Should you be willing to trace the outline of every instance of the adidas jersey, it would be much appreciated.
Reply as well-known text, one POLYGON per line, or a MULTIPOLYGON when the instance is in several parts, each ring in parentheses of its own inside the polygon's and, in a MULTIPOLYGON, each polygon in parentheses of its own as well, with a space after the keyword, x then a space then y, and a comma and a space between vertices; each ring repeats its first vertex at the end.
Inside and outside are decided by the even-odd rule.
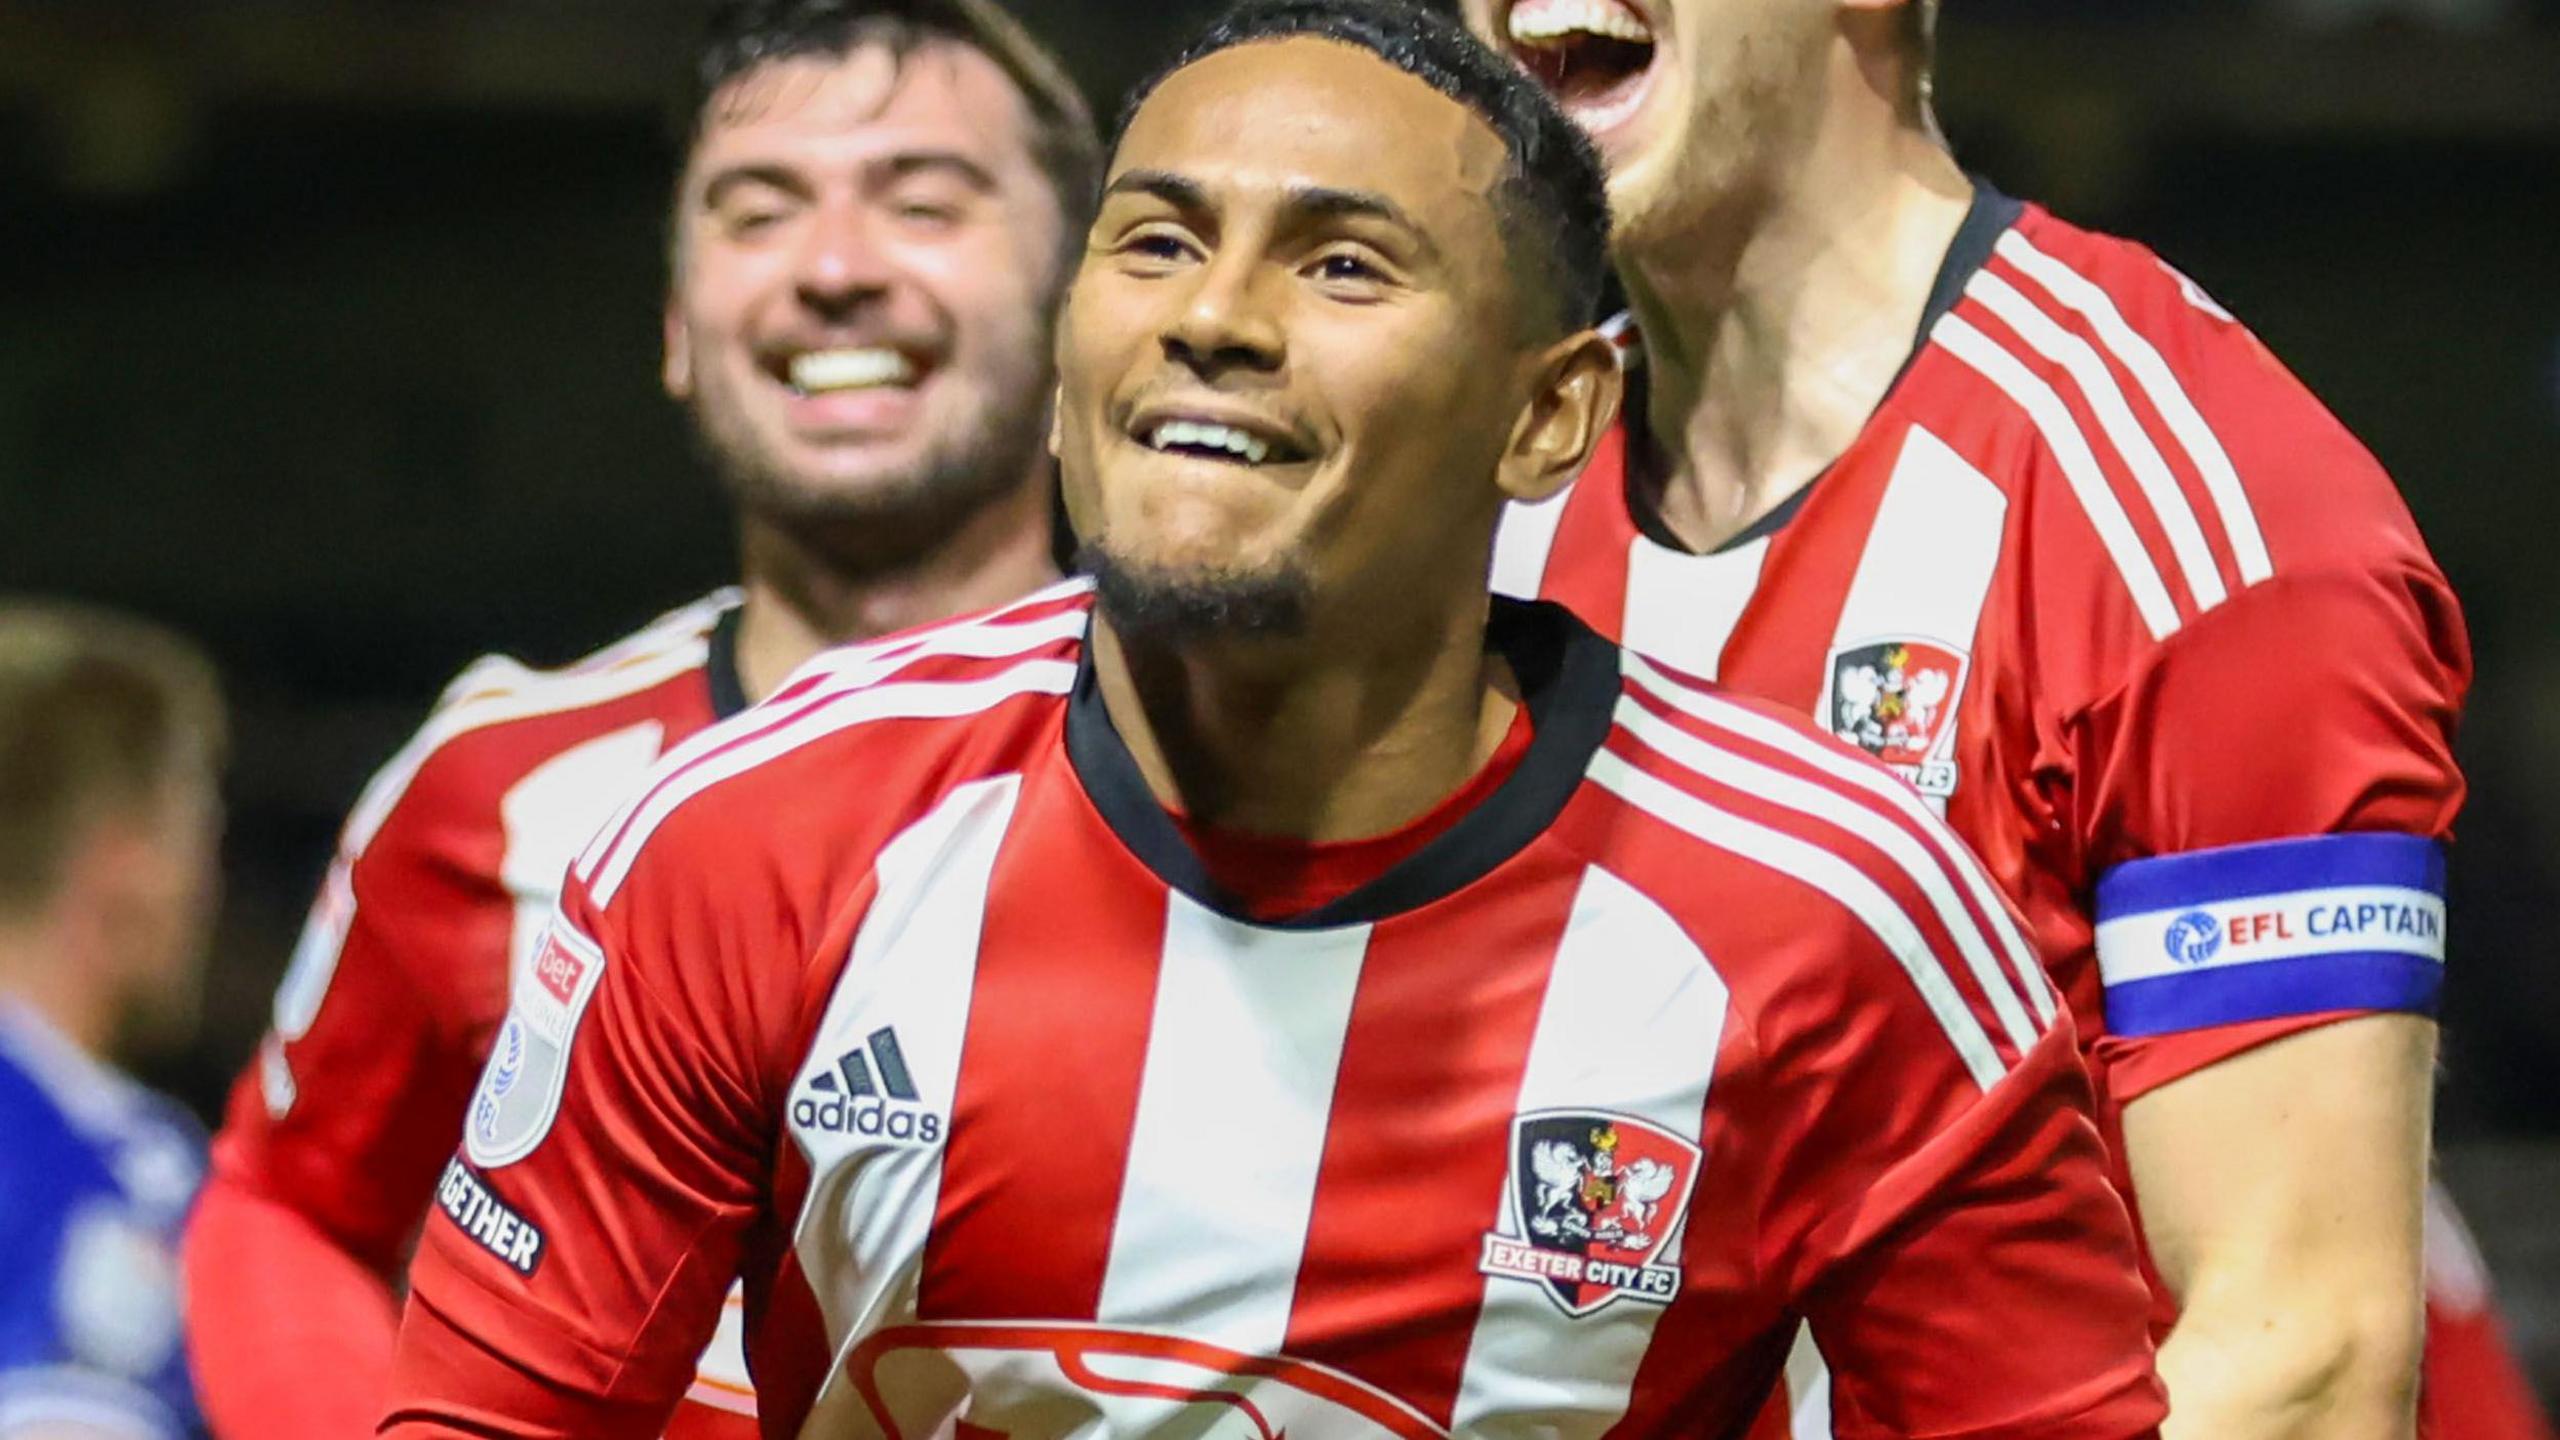
POLYGON ((680 747, 583 853, 481 1083, 495 1123, 469 1129, 416 1260, 387 1435, 647 1436, 677 1396, 733 1275, 745 1275, 748 1339, 766 1436, 1541 1436, 1736 1434, 1773 1382, 1800 1317, 1820 1335, 1879 1436, 2119 1437, 2152 1434, 2160 1415, 2127 1216, 2109 1188, 2066 1016, 1980 870, 1899 781, 1792 720, 1621 654, 1555 606, 1497 603, 1489 637, 1520 677, 1533 732, 1512 775, 1439 837, 1353 894, 1287 922, 1244 919, 1151 795, 1084 666, 1089 592, 1073 584, 977 619, 822 659, 757 709, 680 747))
POLYGON ((2434 1010, 2445 956, 2441 850, 2465 790, 2451 745, 2471 666, 2458 605, 2386 474, 2249 332, 2152 253, 1983 190, 1947 259, 1918 350, 1850 448, 1788 506, 1713 554, 1684 552, 1630 504, 1630 432, 1621 425, 1587 474, 1559 499, 1510 512, 1497 549, 1496 589, 1559 600, 1634 649, 1798 711, 1902 773, 1990 865, 2069 1000, 2110 1106, 2287 1031, 2356 1013, 2434 1010))
MULTIPOLYGON (((667 748, 744 705, 731 652, 739 596, 726 590, 665 616, 622 641, 558 671, 535 671, 501 656, 478 661, 453 682, 422 729, 369 784, 352 812, 275 1002, 274 1029, 235 1088, 214 1151, 215 1179, 293 1207, 379 1273, 396 1274, 436 1191, 437 1177, 461 1130, 479 1073, 575 851, 667 748)), ((700 1401, 719 1410, 753 1414, 735 1345, 706 1357, 700 1401)))
POLYGON ((177 1250, 179 1227, 202 1172, 202 1133, 178 1107, 90 1059, 31 1012, 0 999, 0 1133, 8 1136, 6 1163, 0 1163, 0 1435, 71 1433, 145 1440, 183 1440, 201 1433, 185 1357, 177 1250))

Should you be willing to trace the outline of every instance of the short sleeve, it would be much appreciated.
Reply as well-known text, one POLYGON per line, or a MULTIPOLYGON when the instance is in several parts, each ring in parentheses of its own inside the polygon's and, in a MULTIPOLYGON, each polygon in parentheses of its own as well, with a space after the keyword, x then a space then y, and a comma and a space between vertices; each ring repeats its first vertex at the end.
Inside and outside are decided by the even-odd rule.
POLYGON ((771 1164, 752 1041, 740 1041, 735 1007, 687 982, 735 970, 736 950, 680 864, 636 869, 607 909, 573 881, 512 1004, 465 1118, 463 1150, 445 1166, 417 1261, 394 1375, 391 1435, 655 1436, 686 1387, 739 1264, 771 1164))
POLYGON ((2465 791, 2452 740, 2471 672, 2467 640, 2451 591, 2431 568, 2384 567, 2278 576, 2241 593, 2163 641, 2123 687, 2075 719, 2076 825, 2097 879, 2095 919, 2108 1034, 2097 1048, 2114 1093, 2124 1099, 2281 1035, 2363 1013, 2434 1013, 2443 968, 2443 850, 2465 791))

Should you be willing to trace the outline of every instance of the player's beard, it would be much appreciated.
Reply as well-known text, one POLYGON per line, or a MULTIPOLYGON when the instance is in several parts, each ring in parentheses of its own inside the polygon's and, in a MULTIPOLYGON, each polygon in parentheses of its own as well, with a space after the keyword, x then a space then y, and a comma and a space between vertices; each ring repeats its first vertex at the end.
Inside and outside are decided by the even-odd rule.
POLYGON ((1121 636, 1137 643, 1176 646, 1207 641, 1296 639, 1308 633, 1314 587, 1303 566, 1288 561, 1261 569, 1173 571, 1116 555, 1106 540, 1088 543, 1078 551, 1077 566, 1094 578, 1099 610, 1121 636))
POLYGON ((773 455, 732 406, 723 405, 713 388, 700 389, 689 406, 695 443, 739 509, 791 537, 845 578, 858 579, 905 570, 946 542, 977 516, 1019 491, 1044 449, 1046 436, 1045 385, 1030 376, 1023 383, 1002 385, 1006 403, 984 407, 964 424, 946 424, 920 456, 905 468, 852 482, 817 479, 796 471, 773 455))

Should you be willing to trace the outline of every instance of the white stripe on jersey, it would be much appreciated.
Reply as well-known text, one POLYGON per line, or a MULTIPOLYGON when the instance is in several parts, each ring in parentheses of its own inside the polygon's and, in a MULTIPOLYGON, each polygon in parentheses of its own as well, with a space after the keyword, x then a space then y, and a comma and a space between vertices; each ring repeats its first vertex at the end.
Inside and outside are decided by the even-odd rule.
MULTIPOLYGON (((1979 1087, 1987 1091, 2001 1079, 2007 1069, 1978 1018, 1910 917, 1888 892, 1848 861, 1812 843, 1723 810, 1637 768, 1605 750, 1594 758, 1588 774, 1599 784, 1659 820, 1746 861, 1775 870, 1826 895, 1861 921, 1902 966, 1979 1087)), ((1621 702, 1621 724, 1631 702, 1621 702)))
POLYGON ((1631 653, 1622 662, 1625 675, 1646 691, 1690 717, 1731 734, 1760 743, 1890 803, 1912 825, 1930 834, 1942 854, 1952 857, 1953 867, 1981 914, 1988 915, 2041 1027, 2050 1027, 2056 1016, 2057 1000, 2050 981, 1978 859, 1912 789, 1893 775, 1811 739, 1789 725, 1709 692, 1680 684, 1631 653))
POLYGON ((1335 1083, 1371 929, 1366 925, 1319 930, 1273 930, 1222 917, 1170 890, 1161 963, 1122 1191, 1095 1317, 1103 1324, 1172 1332, 1250 1354, 1278 1355, 1284 1347, 1322 1160, 1335 1083))
POLYGON ((1507 504, 1497 533, 1489 585, 1492 593, 1528 600, 1536 600, 1560 525, 1579 482, 1575 482, 1543 502, 1507 504))
MULTIPOLYGON (((2104 290, 2012 229, 2000 236, 1994 250, 2046 289, 2056 299, 2087 319, 2104 345, 2135 378, 2195 464, 2215 504, 2236 557, 2243 586, 2253 585, 2272 576, 2272 562, 2248 496, 2222 445, 2156 348, 2133 329, 2104 290)), ((2180 276, 2191 298, 2200 293, 2180 276)))
MULTIPOLYGON (((1515 1113, 1545 1110, 1603 1111, 1641 1119, 1694 1144, 1701 1140, 1710 1079, 1727 1017, 1730 991, 1707 957, 1659 904, 1613 874, 1586 868, 1555 957, 1529 1051, 1515 1113)), ((1540 1285, 1490 1276, 1461 1379, 1451 1433, 1494 1440, 1586 1440, 1618 1422, 1629 1405, 1635 1378, 1662 1312, 1655 1305, 1622 1301, 1578 1318, 1566 1316, 1540 1285)), ((1500 1229, 1518 1234, 1505 1203, 1500 1229)), ((1666 1242, 1675 1254, 1682 1238, 1675 1233, 1666 1242)))
MULTIPOLYGON (((957 787, 930 812, 883 847, 873 868, 878 886, 791 1092, 793 1099, 821 1094, 813 1083, 838 1071, 841 1056, 863 1049, 880 1030, 892 1032, 922 1109, 949 1123, 957 1087, 993 869, 1018 801, 1020 776, 1003 775, 957 787), (930 963, 890 963, 895 955, 929 957, 930 963)), ((812 1180, 792 1241, 831 1336, 842 1337, 846 1351, 866 1334, 913 1317, 927 1239, 936 1214, 945 1146, 819 1129, 794 1120, 786 1127, 808 1161, 812 1180)), ((857 1406, 840 1350, 813 1409, 808 1433, 839 1433, 816 1424, 834 1402, 857 1406)))
POLYGON ((1624 608, 1624 646, 1656 656, 1691 674, 1711 679, 1717 675, 1723 652, 1736 625, 1755 594, 1771 542, 1765 535, 1739 547, 1699 555, 1672 550, 1639 536, 1630 541, 1624 608))
MULTIPOLYGON (((1835 622, 1829 654, 1887 639, 1926 639, 1948 647, 1971 659, 1980 620, 2002 554, 2008 505, 2007 493, 1933 433, 1916 425, 1909 430, 1861 550, 1858 565, 1835 622)), ((1836 714, 1838 667, 1825 661, 1814 714, 1827 718, 1836 714)), ((1952 756, 1960 720, 1950 715, 1933 746, 1930 759, 1952 756)), ((1932 811, 1944 814, 1944 796, 1929 797, 1932 811)))
POLYGON ((2154 640, 2164 639, 2180 627, 2179 616, 2154 563, 2061 398, 2019 360, 1956 313, 1948 313, 1933 331, 1936 342, 2007 394, 2025 411, 2062 467, 2072 489, 2127 586, 2154 640))
POLYGON ((2070 374, 2117 454, 2126 462, 2166 536, 2199 612, 2208 611, 2227 598, 2227 590, 2196 513, 2158 449, 2131 410, 2111 370, 2088 344, 2056 323, 2000 276, 1985 268, 1968 285, 1966 291, 2009 325, 2034 350, 2070 374))
POLYGON ((1697 738, 1629 701, 1621 701, 1617 721, 1627 732, 1658 753, 1712 781, 1847 831, 1884 854, 1922 894, 1954 941, 2015 1049, 2030 1050, 2041 1028, 2030 1020, 2014 987, 1936 857, 1904 825, 1822 785, 1792 776, 1697 738))
POLYGON ((986 679, 968 682, 904 682, 848 692, 789 722, 672 775, 650 794, 590 880, 590 897, 599 908, 608 906, 656 829, 688 801, 719 784, 816 741, 858 725, 886 719, 953 718, 978 713, 1014 697, 1038 693, 1064 695, 1072 689, 1077 665, 1065 660, 1025 661, 986 679))

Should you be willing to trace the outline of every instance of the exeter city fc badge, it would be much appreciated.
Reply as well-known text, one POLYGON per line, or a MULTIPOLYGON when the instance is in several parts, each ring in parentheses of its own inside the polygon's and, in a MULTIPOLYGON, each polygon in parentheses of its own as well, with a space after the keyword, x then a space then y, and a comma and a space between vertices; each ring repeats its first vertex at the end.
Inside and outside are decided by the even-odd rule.
POLYGON ((1830 659, 1826 721, 1837 736, 1867 751, 1910 781, 1922 794, 1942 798, 1953 794, 1958 780, 1954 755, 1955 712, 1965 684, 1968 660, 1964 652, 1914 637, 1876 640, 1836 649, 1830 659))
POLYGON ((1701 1151, 1693 1144, 1646 1121, 1594 1111, 1544 1111, 1518 1116, 1513 1123, 1511 1180, 1504 1229, 1486 1236, 1480 1266, 1485 1273, 1536 1283, 1570 1316, 1585 1316, 1622 1297, 1662 1306, 1677 1297, 1680 1281, 1675 1246, 1699 1169, 1701 1151))

